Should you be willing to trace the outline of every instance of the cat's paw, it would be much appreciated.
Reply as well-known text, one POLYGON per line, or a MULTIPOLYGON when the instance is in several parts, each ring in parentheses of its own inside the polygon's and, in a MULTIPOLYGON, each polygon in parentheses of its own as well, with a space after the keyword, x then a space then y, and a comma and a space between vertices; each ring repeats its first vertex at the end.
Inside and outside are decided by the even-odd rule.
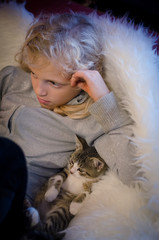
POLYGON ((50 187, 46 192, 45 195, 45 199, 47 202, 51 202, 55 199, 56 199, 57 196, 59 192, 58 191, 55 187, 56 186, 54 186, 50 187))
POLYGON ((70 212, 72 215, 76 215, 79 210, 81 209, 82 203, 72 201, 70 205, 70 212))
POLYGON ((25 211, 25 215, 29 226, 32 227, 36 226, 40 221, 40 219, 38 211, 33 207, 28 207, 25 211))

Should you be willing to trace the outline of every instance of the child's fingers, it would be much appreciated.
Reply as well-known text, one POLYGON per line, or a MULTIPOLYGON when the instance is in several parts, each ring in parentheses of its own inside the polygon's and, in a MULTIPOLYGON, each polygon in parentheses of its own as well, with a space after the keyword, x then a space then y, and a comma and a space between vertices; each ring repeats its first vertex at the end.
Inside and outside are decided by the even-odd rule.
POLYGON ((73 87, 78 86, 78 88, 81 83, 85 83, 85 80, 82 78, 77 74, 73 74, 71 79, 70 82, 71 86, 73 87))

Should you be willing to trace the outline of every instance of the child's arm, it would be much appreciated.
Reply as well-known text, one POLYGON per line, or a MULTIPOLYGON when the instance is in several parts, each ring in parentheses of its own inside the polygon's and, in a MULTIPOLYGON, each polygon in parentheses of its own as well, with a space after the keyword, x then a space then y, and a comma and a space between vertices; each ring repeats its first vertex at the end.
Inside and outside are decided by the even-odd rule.
POLYGON ((111 170, 118 174, 119 178, 125 183, 130 183, 134 178, 137 172, 137 168, 134 164, 133 156, 134 152, 134 147, 130 140, 133 135, 133 122, 128 114, 118 103, 116 97, 113 92, 109 92, 109 90, 100 74, 95 71, 91 70, 77 71, 72 77, 71 82, 73 86, 79 87, 88 93, 92 97, 95 102, 89 107, 89 111, 96 121, 98 123, 101 125, 105 133, 97 137, 94 142, 94 146, 100 155, 106 162, 111 170))
POLYGON ((86 92, 87 92, 90 97, 95 101, 96 101, 102 97, 110 92, 106 84, 98 71, 94 70, 85 70, 81 71, 78 71, 74 74, 73 75, 71 79, 71 86, 74 87, 76 87, 75 86, 80 88, 86 92))
POLYGON ((131 143, 131 139, 133 136, 133 123, 131 119, 127 113, 118 105, 115 97, 112 91, 94 103, 90 106, 89 111, 96 121, 98 123, 101 125, 105 133, 105 134, 101 135, 95 139, 94 144, 97 151, 107 164, 112 171, 117 174, 122 181, 127 184, 131 183, 131 182, 135 177, 138 169, 135 165, 134 159, 135 153, 134 151, 136 151, 135 146, 131 143))

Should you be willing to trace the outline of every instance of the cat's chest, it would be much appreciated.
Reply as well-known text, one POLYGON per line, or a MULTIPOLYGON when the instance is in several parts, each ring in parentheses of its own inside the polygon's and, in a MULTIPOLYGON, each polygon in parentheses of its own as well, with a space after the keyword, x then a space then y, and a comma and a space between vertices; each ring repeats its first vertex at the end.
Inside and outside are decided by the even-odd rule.
POLYGON ((71 174, 70 174, 64 183, 63 182, 62 188, 74 194, 78 194, 84 191, 83 187, 83 183, 87 182, 86 181, 86 180, 82 178, 78 178, 71 174))

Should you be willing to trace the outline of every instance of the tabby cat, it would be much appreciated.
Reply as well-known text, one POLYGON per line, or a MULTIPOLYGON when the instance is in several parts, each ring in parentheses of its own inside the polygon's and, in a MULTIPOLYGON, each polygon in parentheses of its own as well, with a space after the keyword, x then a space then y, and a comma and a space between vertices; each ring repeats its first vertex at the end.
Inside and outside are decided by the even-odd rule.
POLYGON ((78 136, 77 139, 77 143, 75 152, 71 156, 67 168, 55 175, 51 177, 38 194, 35 200, 35 206, 39 213, 40 217, 40 223, 38 223, 37 229, 41 229, 42 232, 46 232, 50 236, 54 236, 52 239, 61 239, 55 236, 58 236, 58 233, 66 228, 71 220, 81 207, 88 194, 90 194, 92 190, 92 184, 99 181, 101 177, 108 169, 108 167, 104 160, 100 157, 95 148, 88 145, 84 139, 78 136))

